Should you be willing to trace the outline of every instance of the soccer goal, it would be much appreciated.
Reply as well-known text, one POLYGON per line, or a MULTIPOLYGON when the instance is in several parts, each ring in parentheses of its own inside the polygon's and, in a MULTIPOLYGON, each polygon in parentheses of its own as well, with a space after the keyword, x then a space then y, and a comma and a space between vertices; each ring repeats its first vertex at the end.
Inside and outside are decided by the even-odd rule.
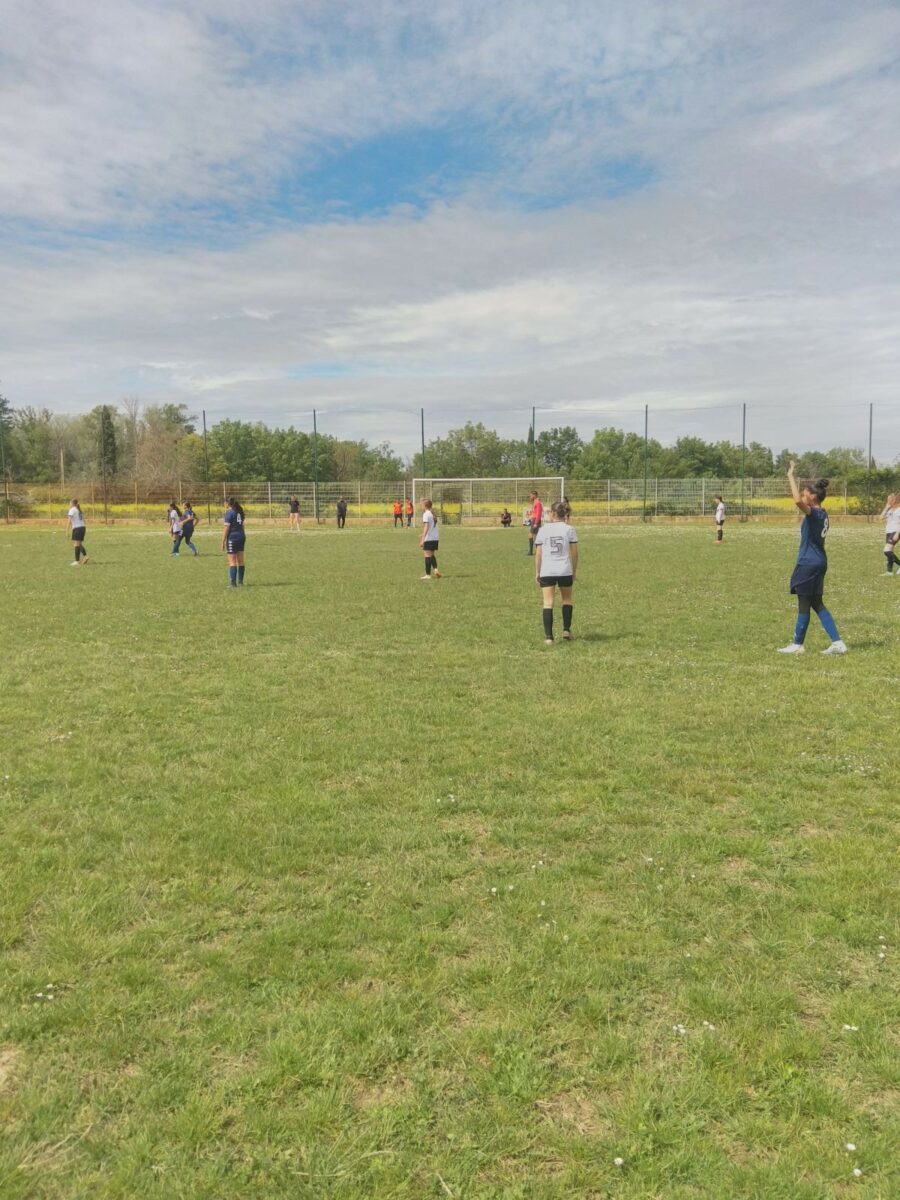
POLYGON ((477 523, 498 523, 502 511, 505 507, 512 515, 514 524, 521 524, 523 511, 530 507, 529 494, 535 490, 546 505, 563 498, 565 490, 565 477, 516 477, 512 478, 415 478, 412 482, 412 500, 417 505, 422 499, 431 498, 441 524, 460 524, 471 521, 477 523))

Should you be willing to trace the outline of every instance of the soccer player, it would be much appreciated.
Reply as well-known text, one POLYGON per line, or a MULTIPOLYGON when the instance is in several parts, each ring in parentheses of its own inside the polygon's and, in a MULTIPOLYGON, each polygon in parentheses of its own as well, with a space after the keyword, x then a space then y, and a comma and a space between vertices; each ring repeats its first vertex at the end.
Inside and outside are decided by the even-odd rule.
POLYGON ((342 495, 337 502, 336 508, 337 522, 337 527, 341 529, 345 527, 347 508, 347 500, 342 495))
POLYGON ((802 653, 812 610, 816 612, 823 627, 831 640, 831 645, 822 653, 829 654, 844 654, 849 650, 841 638, 831 613, 824 607, 823 596, 827 561, 825 541, 829 526, 828 514, 822 505, 827 493, 828 480, 822 479, 800 489, 795 478, 795 463, 792 459, 787 476, 794 502, 805 516, 801 526, 801 538, 797 561, 790 582, 790 592, 798 597, 798 612, 793 641, 778 651, 782 653, 802 653))
POLYGON ((895 547, 900 539, 900 496, 891 493, 887 498, 885 506, 880 515, 885 522, 885 538, 884 553, 886 561, 886 573, 889 577, 895 564, 898 569, 896 574, 900 577, 900 560, 895 553, 895 547))
POLYGON ((535 490, 530 493, 531 508, 528 520, 529 535, 529 544, 527 555, 531 557, 534 553, 535 539, 541 526, 543 515, 543 506, 538 494, 535 490))
POLYGON ((192 542, 192 538, 197 520, 196 515, 192 507, 192 503, 189 499, 185 504, 182 516, 182 534, 183 540, 190 550, 193 556, 198 556, 199 552, 192 542))
POLYGON ((571 640, 571 626, 573 610, 572 593, 578 561, 578 539, 576 531, 568 523, 568 503, 563 500, 553 504, 551 508, 552 520, 539 529, 535 541, 535 567, 536 581, 542 592, 543 608, 542 615, 546 644, 553 644, 553 629, 555 590, 559 587, 561 595, 563 623, 563 640, 571 640))
POLYGON ((512 523, 512 516, 508 509, 505 506, 500 515, 500 522, 502 527, 506 528, 510 528, 512 523))
POLYGON ((408 497, 405 503, 405 511, 407 528, 411 528, 412 521, 414 514, 414 506, 412 500, 408 497))
POLYGON ((180 545, 183 539, 183 528, 182 513, 173 499, 170 503, 167 515, 170 528, 170 533, 173 545, 170 556, 179 556, 180 545))
POLYGON ((245 514, 241 505, 235 497, 228 498, 229 506, 223 517, 223 528, 222 549, 228 554, 230 587, 242 586, 244 582, 245 514))
POLYGON ((437 567, 437 560, 436 555, 439 543, 438 520, 433 511, 433 502, 426 498, 423 502, 422 531, 420 539, 420 545, 424 552, 425 568, 425 574, 421 579, 426 580, 443 577, 437 567))
POLYGON ((70 566, 79 566, 88 562, 88 556, 83 544, 85 539, 86 525, 81 508, 77 499, 72 499, 70 508, 67 515, 67 522, 71 532, 71 539, 75 547, 75 558, 70 566))
POLYGON ((297 495, 292 495, 289 499, 289 528, 294 529, 299 532, 300 526, 300 503, 297 495))
POLYGON ((723 540, 723 534, 726 510, 724 501, 722 495, 716 496, 715 522, 716 528, 716 543, 721 544, 723 540))
POLYGON ((399 525, 402 529, 403 525, 403 512, 402 503, 400 499, 394 501, 392 508, 393 516, 393 527, 395 528, 399 525))

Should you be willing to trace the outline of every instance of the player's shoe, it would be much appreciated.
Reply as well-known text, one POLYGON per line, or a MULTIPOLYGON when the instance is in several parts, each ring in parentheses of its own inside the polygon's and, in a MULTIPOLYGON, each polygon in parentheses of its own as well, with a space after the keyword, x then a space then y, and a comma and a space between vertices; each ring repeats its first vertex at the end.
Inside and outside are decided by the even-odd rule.
POLYGON ((844 654, 848 653, 848 648, 843 640, 839 639, 831 643, 832 644, 821 653, 825 654, 844 654))
POLYGON ((554 639, 552 638, 545 638, 545 644, 548 645, 553 645, 554 643, 554 639))
POLYGON ((792 642, 786 646, 778 649, 778 653, 789 654, 796 654, 805 652, 805 648, 803 644, 792 642))
POLYGON ((76 560, 77 561, 72 561, 69 565, 72 567, 78 567, 80 566, 80 562, 76 560))
POLYGON ((434 569, 432 573, 433 577, 441 578, 442 577, 442 573, 438 570, 434 569))
POLYGON ((570 630, 563 630, 562 635, 561 634, 563 640, 570 641, 572 640, 572 634, 570 630))
POLYGON ((430 581, 432 577, 430 574, 428 574, 421 577, 420 577, 422 581, 430 581))

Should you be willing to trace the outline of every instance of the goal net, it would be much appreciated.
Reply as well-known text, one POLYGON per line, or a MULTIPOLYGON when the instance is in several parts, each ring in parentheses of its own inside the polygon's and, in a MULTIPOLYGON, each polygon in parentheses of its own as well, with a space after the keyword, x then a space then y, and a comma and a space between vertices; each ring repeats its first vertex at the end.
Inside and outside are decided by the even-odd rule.
POLYGON ((412 499, 417 506, 426 497, 432 500, 440 522, 444 524, 480 523, 499 523, 501 512, 506 508, 512 516, 514 525, 522 525, 524 511, 530 507, 529 494, 535 490, 546 506, 564 496, 564 477, 513 477, 507 478, 415 478, 412 482, 412 499))

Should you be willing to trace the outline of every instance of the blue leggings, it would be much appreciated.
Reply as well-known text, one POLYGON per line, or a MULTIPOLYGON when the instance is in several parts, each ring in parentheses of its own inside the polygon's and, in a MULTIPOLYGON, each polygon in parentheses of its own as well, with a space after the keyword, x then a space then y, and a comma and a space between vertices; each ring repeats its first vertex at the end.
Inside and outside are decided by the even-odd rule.
POLYGON ((816 612, 823 627, 831 640, 836 641, 840 640, 840 636, 833 618, 829 610, 824 607, 823 594, 819 594, 812 596, 798 594, 798 614, 795 628, 794 643, 803 644, 810 621, 811 610, 816 612))

